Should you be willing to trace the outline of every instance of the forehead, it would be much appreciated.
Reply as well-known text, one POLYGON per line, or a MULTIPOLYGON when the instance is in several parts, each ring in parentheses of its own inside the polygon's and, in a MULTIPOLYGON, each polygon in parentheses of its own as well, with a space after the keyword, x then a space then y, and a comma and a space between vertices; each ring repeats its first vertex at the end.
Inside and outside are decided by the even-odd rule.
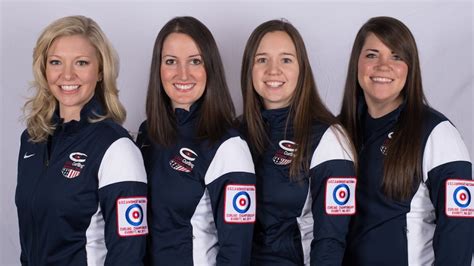
POLYGON ((89 39, 82 35, 73 35, 69 36, 62 36, 55 39, 52 43, 48 51, 48 56, 54 55, 59 56, 72 55, 77 56, 81 56, 96 57, 96 48, 92 44, 89 39))
POLYGON ((391 51, 391 50, 386 44, 382 42, 382 41, 378 36, 371 32, 369 33, 368 33, 365 39, 364 44, 362 50, 363 51, 367 49, 376 49, 380 51, 381 50, 386 50, 391 51))
POLYGON ((162 50, 162 54, 165 55, 169 54, 172 55, 187 55, 191 54, 195 55, 200 53, 200 49, 199 49, 197 44, 194 39, 190 36, 186 34, 182 33, 170 33, 165 39, 163 43, 162 50))
POLYGON ((274 32, 269 32, 264 35, 261 40, 259 44, 257 49, 257 53, 268 53, 269 51, 273 52, 282 53, 289 53, 296 54, 296 49, 292 39, 286 32, 282 31, 272 31, 274 32))

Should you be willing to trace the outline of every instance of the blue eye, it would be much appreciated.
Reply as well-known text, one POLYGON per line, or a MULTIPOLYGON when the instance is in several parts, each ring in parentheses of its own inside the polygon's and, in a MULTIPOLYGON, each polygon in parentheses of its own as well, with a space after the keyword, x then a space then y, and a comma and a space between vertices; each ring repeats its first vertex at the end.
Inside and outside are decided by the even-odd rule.
POLYGON ((80 66, 84 66, 89 65, 89 62, 85 60, 81 60, 77 61, 77 64, 80 66))
POLYGON ((58 60, 50 60, 49 63, 51 65, 59 65, 62 63, 58 60))

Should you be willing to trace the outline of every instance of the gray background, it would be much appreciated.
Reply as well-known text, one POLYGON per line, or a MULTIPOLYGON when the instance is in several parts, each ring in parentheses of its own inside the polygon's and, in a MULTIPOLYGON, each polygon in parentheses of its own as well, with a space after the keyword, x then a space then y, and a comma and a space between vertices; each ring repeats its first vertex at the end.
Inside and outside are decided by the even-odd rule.
POLYGON ((1 60, 0 69, 0 137, 1 143, 0 164, 0 227, 2 231, 0 241, 0 265, 19 265, 19 247, 16 208, 14 203, 19 137, 24 128, 21 109, 27 96, 31 95, 29 88, 32 77, 32 50, 37 38, 44 27, 59 17, 78 14, 89 16, 98 22, 118 51, 121 61, 121 68, 119 80, 120 97, 129 114, 124 126, 131 131, 136 131, 140 123, 145 118, 144 105, 153 43, 160 28, 172 17, 186 15, 195 16, 207 25, 214 34, 222 55, 232 96, 238 112, 242 109, 239 80, 241 59, 244 45, 251 31, 259 24, 269 19, 286 18, 298 28, 305 41, 321 96, 332 111, 338 113, 350 50, 357 31, 366 20, 373 16, 388 15, 402 20, 413 32, 419 48, 425 92, 431 105, 450 118, 462 134, 471 155, 473 150, 472 114, 473 66, 473 1, 399 1, 395 2, 359 1, 239 1, 222 0, 218 2, 200 1, 80 1, 0 1, 1 34, 0 51, 1 60))

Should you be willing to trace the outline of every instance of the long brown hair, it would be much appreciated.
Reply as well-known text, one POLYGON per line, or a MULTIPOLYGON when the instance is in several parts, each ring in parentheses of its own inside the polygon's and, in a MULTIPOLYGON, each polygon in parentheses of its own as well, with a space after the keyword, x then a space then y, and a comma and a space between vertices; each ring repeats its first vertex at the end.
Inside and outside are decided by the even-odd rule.
POLYGON ((287 126, 290 119, 294 119, 293 127, 294 133, 294 139, 298 146, 296 154, 290 166, 290 177, 293 181, 300 176, 302 171, 306 174, 309 170, 309 161, 311 149, 311 131, 313 122, 318 121, 328 125, 338 124, 337 120, 326 107, 318 94, 316 84, 314 79, 303 39, 295 27, 285 20, 270 20, 260 25, 253 31, 248 40, 244 51, 241 72, 241 86, 243 98, 243 124, 247 131, 247 136, 252 150, 256 156, 262 155, 269 141, 265 130, 265 126, 261 114, 263 107, 263 102, 261 98, 254 89, 252 81, 252 73, 256 51, 264 35, 270 32, 281 31, 287 33, 290 37, 295 45, 300 71, 296 87, 289 106, 289 115, 287 119, 287 126))
POLYGON ((198 138, 207 139, 214 141, 220 138, 233 123, 235 112, 234 106, 227 85, 222 61, 215 41, 209 29, 202 23, 194 17, 185 16, 173 18, 165 24, 158 34, 155 43, 152 58, 146 103, 147 125, 150 138, 156 143, 167 146, 173 144, 176 138, 177 132, 175 116, 170 100, 165 91, 161 82, 160 69, 162 61, 161 54, 164 41, 169 34, 174 33, 182 33, 191 37, 195 42, 201 52, 207 77, 206 86, 204 93, 199 100, 201 104, 198 117, 198 123, 197 134, 198 138))
POLYGON ((56 20, 46 27, 38 39, 33 54, 33 69, 34 79, 33 86, 36 90, 35 95, 25 103, 24 108, 26 116, 27 129, 32 142, 41 142, 46 141, 49 135, 52 135, 56 126, 52 120, 53 114, 58 104, 57 101, 50 91, 46 77, 46 62, 48 52, 54 41, 61 37, 66 36, 80 35, 88 39, 92 45, 96 50, 99 63, 99 71, 102 76, 102 80, 98 82, 95 89, 95 93, 101 102, 105 110, 105 115, 98 117, 90 118, 89 122, 97 122, 107 118, 111 118, 116 122, 122 124, 126 117, 126 112, 118 97, 119 92, 116 81, 118 76, 119 68, 119 59, 114 49, 105 34, 96 22, 90 18, 82 16, 68 16, 56 20))
POLYGON ((363 93, 357 78, 358 71, 357 67, 362 48, 369 33, 375 34, 381 41, 398 55, 408 66, 408 72, 405 85, 401 92, 404 98, 405 105, 395 127, 393 137, 388 146, 387 154, 384 160, 384 173, 382 186, 385 194, 392 199, 401 200, 407 199, 412 195, 413 185, 419 183, 422 177, 421 166, 421 131, 424 106, 426 102, 422 87, 421 73, 417 48, 415 40, 409 29, 400 21, 391 17, 374 17, 367 21, 360 29, 355 39, 350 57, 340 118, 348 132, 357 149, 361 148, 362 142, 360 116, 357 111, 360 105, 363 93))

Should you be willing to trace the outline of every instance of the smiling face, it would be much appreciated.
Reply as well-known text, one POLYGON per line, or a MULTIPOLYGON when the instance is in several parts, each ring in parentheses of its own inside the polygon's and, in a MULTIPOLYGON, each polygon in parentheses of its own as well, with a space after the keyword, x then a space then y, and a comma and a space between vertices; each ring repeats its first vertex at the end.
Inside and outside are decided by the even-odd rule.
POLYGON ((46 77, 48 84, 50 90, 59 103, 60 117, 67 122, 71 120, 80 120, 80 112, 84 105, 93 97, 97 83, 100 78, 99 69, 99 64, 95 47, 90 42, 87 38, 81 35, 73 35, 71 36, 65 36, 57 38, 52 44, 47 54, 46 71, 46 77))
POLYGON ((256 52, 254 59, 252 73, 252 80, 255 91, 259 94, 262 99, 266 109, 275 109, 285 107, 289 105, 298 81, 299 71, 299 65, 296 53, 296 48, 291 38, 286 32, 280 31, 273 31, 265 34, 261 40, 256 52))
POLYGON ((170 33, 164 41, 161 56, 161 68, 160 66, 161 81, 165 91, 171 101, 173 108, 181 108, 189 111, 190 106, 202 96, 205 90, 207 77, 202 56, 194 40, 188 35, 181 33, 170 33))
POLYGON ((358 80, 363 92, 368 108, 369 113, 375 118, 380 117, 396 109, 402 103, 403 99, 401 92, 406 82, 408 70, 407 64, 393 51, 388 47, 373 33, 369 33, 362 48, 358 63, 358 80))

